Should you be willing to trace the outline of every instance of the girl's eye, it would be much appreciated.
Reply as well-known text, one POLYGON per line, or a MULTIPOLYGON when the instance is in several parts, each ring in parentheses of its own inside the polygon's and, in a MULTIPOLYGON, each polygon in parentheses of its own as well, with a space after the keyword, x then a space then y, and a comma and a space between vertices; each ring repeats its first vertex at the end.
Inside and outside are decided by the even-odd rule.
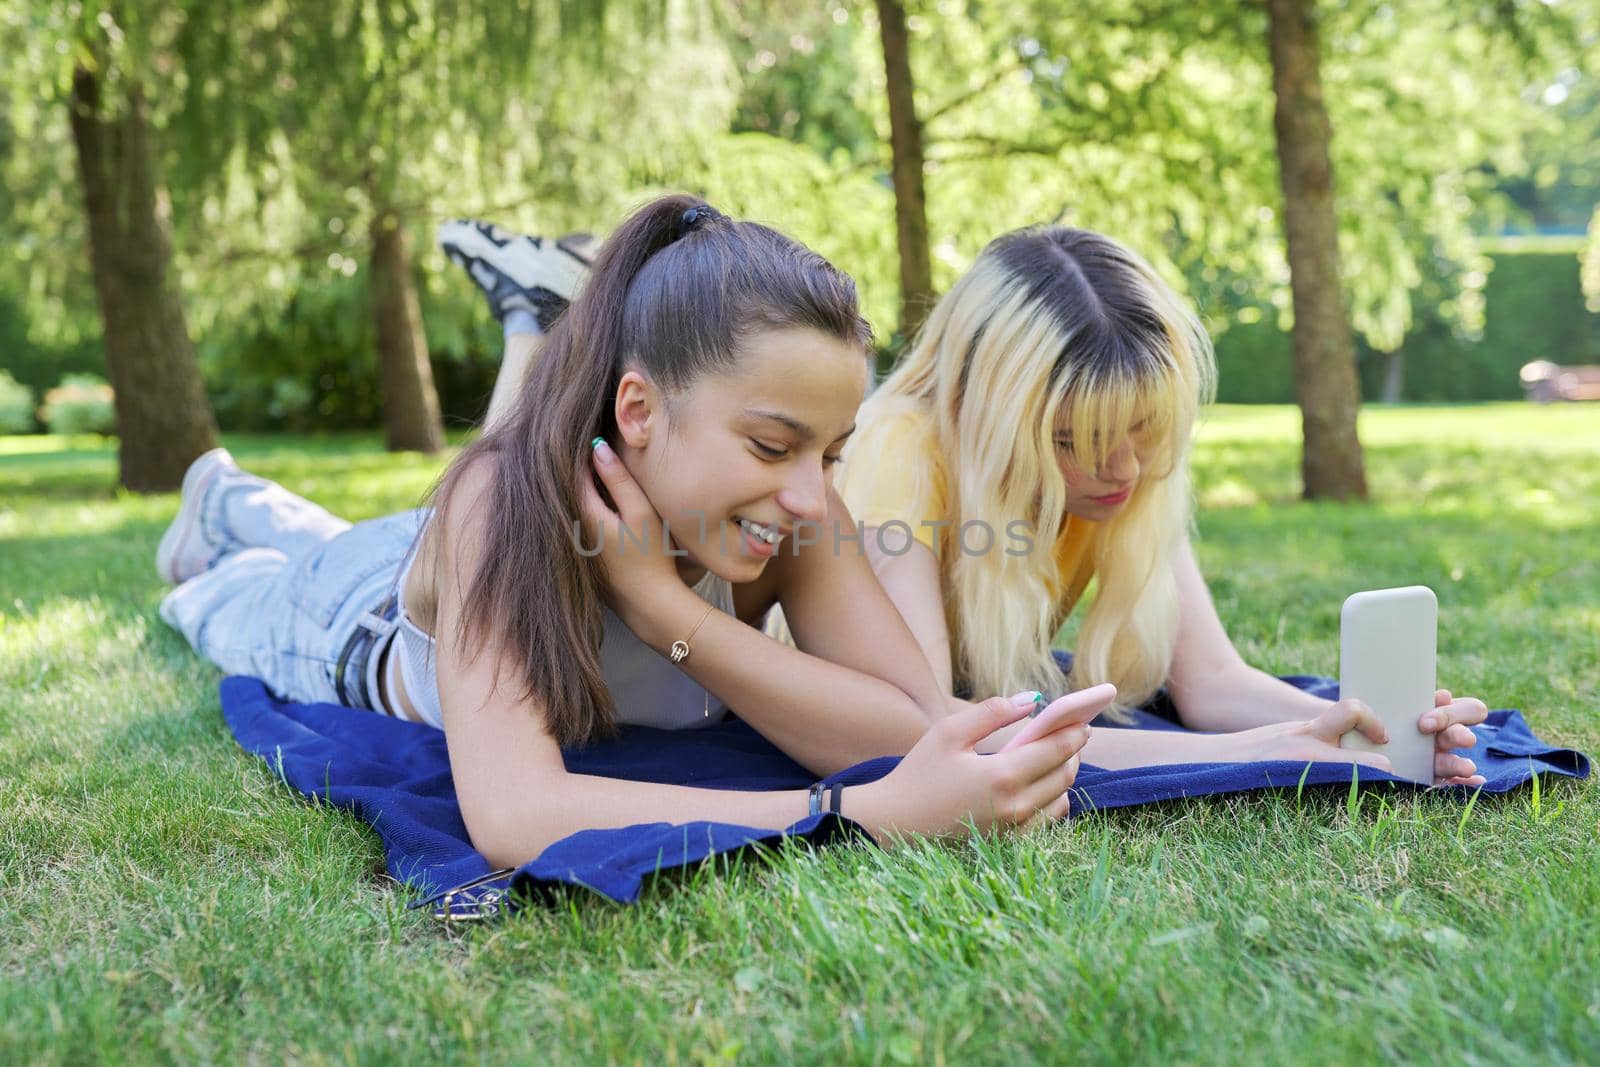
POLYGON ((843 462, 842 455, 825 455, 823 457, 823 462, 825 467, 833 467, 843 462))
POLYGON ((1056 446, 1062 450, 1071 451, 1074 443, 1072 437, 1062 437, 1055 440, 1056 446))
POLYGON ((780 459, 785 458, 788 454, 787 450, 770 446, 756 439, 750 439, 753 445, 763 457, 770 459, 780 459))

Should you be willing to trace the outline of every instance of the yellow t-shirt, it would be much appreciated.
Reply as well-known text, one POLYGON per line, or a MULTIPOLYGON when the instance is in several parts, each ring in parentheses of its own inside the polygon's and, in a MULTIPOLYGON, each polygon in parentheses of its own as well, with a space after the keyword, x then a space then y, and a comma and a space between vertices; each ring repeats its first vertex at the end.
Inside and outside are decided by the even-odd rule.
MULTIPOLYGON (((860 443, 871 451, 865 455, 858 447, 846 460, 840 491, 853 517, 869 527, 882 527, 893 521, 909 526, 912 537, 935 553, 943 572, 960 549, 958 517, 950 514, 945 464, 937 446, 931 419, 910 413, 896 415, 860 443)), ((1092 545, 1097 523, 1072 515, 1054 545, 1054 591, 1058 597, 1063 619, 1073 609, 1093 575, 1092 545)), ((1003 551, 1018 544, 1002 529, 993 532, 993 551, 1003 551)), ((978 547, 971 538, 967 547, 978 547)))

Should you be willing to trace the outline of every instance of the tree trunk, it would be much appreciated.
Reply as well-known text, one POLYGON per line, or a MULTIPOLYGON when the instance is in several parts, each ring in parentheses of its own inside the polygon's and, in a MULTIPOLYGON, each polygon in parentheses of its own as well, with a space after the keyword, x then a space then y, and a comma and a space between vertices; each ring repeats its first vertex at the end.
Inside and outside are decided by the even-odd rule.
POLYGON ((1381 398, 1384 403, 1393 404, 1401 402, 1404 390, 1404 349, 1398 349, 1386 355, 1384 382, 1382 386, 1381 398))
POLYGON ((391 451, 416 451, 435 454, 445 446, 443 427, 413 275, 410 239, 399 218, 391 211, 378 211, 371 227, 372 304, 377 342, 380 383, 387 448, 391 451))
POLYGON ((108 376, 113 389, 119 439, 120 484, 138 493, 177 490, 192 459, 218 444, 217 429, 178 295, 170 280, 171 242, 168 230, 170 203, 154 173, 146 104, 139 84, 130 81, 121 107, 102 115, 98 75, 80 65, 74 71, 69 106, 86 207, 90 258, 101 318, 108 376))
POLYGON ((1361 499, 1367 496, 1362 449, 1356 432, 1360 398, 1352 336, 1341 289, 1330 143, 1331 129, 1320 84, 1320 51, 1313 0, 1268 0, 1269 38, 1276 102, 1275 127, 1285 208, 1284 215, 1295 319, 1292 337, 1296 395, 1303 417, 1302 471, 1306 498, 1361 499))
POLYGON ((902 338, 909 339, 920 325, 934 301, 931 275, 925 194, 922 131, 915 109, 905 12, 899 0, 876 0, 884 56, 891 131, 892 167, 900 272, 900 330, 902 338))

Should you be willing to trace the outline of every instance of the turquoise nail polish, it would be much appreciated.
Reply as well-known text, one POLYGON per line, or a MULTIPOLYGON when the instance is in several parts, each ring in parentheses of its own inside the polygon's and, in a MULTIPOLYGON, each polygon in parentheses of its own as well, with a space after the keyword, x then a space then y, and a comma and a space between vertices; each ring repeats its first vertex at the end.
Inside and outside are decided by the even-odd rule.
POLYGON ((597 436, 591 440, 591 449, 597 449, 606 442, 603 436, 597 436))

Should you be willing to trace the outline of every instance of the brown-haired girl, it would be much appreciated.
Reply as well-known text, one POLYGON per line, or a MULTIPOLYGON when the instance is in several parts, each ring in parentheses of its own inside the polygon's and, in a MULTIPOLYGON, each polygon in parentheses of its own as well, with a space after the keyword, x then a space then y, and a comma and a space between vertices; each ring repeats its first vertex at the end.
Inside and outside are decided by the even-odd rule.
POLYGON ((610 736, 621 722, 690 729, 733 712, 819 776, 878 755, 910 753, 884 780, 847 790, 841 811, 873 831, 943 833, 1064 816, 1087 727, 1067 727, 1003 754, 978 756, 974 744, 1035 709, 1037 694, 995 699, 953 716, 923 654, 861 555, 822 537, 802 548, 796 530, 854 528, 831 482, 869 378, 867 336, 852 281, 813 252, 767 227, 728 219, 692 197, 664 197, 639 210, 607 240, 581 293, 551 331, 511 410, 453 461, 426 509, 351 526, 268 481, 242 472, 221 449, 198 459, 185 480, 182 506, 158 553, 158 570, 177 584, 160 612, 205 656, 230 672, 256 674, 286 698, 370 707, 445 730, 459 805, 475 846, 494 864, 520 864, 575 830, 705 818, 781 829, 807 814, 809 793, 716 791, 569 774, 560 749, 610 736), (756 627, 774 604, 783 606, 798 647, 769 640, 756 627))

